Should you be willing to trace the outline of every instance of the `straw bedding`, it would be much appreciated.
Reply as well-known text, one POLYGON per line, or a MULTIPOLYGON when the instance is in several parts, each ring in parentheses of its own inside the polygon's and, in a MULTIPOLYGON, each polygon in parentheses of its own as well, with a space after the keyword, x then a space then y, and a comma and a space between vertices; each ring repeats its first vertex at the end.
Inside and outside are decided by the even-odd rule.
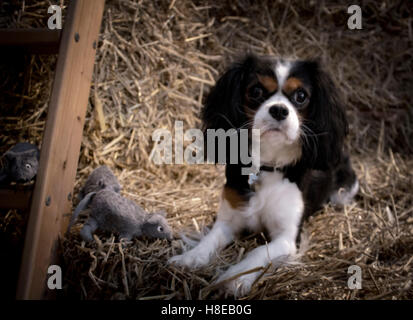
MULTIPOLYGON (((78 233, 86 215, 61 242, 60 251, 64 277, 60 298, 93 299, 213 299, 226 297, 213 283, 221 271, 267 240, 265 234, 246 235, 225 249, 211 265, 195 272, 168 266, 166 260, 187 246, 178 236, 182 231, 197 239, 213 223, 220 196, 220 188, 224 182, 223 167, 208 165, 156 165, 151 161, 152 133, 156 128, 174 129, 174 120, 183 120, 184 130, 200 126, 199 113, 205 95, 228 63, 246 51, 299 58, 320 57, 342 91, 350 123, 350 135, 347 141, 360 182, 360 191, 355 203, 344 208, 325 207, 305 224, 307 244, 299 263, 268 270, 257 282, 246 299, 412 299, 413 260, 412 135, 412 9, 406 1, 363 1, 363 30, 347 30, 347 8, 329 1, 261 1, 135 1, 107 1, 100 37, 75 188, 77 192, 90 172, 99 165, 106 164, 114 170, 123 186, 122 193, 149 211, 164 209, 168 214, 168 220, 176 232, 177 239, 170 243, 165 240, 136 239, 129 243, 121 243, 112 235, 98 233, 95 244, 83 244, 78 233), (362 268, 362 290, 349 290, 347 268, 356 264, 362 268)), ((22 138, 40 144, 55 57, 28 57, 19 79, 26 79, 26 86, 8 93, 0 126, 1 152, 22 138)), ((0 20, 0 24, 35 26, 44 24, 45 0, 17 9, 12 17, 0 20)), ((22 216, 17 211, 10 211, 1 217, 3 230, 22 216)))

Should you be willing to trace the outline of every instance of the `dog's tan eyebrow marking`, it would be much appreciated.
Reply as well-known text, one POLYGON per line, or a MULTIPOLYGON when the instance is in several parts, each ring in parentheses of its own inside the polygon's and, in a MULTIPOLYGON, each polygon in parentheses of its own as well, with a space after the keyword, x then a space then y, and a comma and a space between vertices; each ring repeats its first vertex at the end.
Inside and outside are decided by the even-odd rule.
POLYGON ((259 81, 264 87, 269 92, 273 92, 277 91, 278 87, 278 84, 275 78, 272 77, 267 75, 260 75, 258 74, 257 76, 259 81))
POLYGON ((283 91, 288 94, 293 92, 298 89, 298 88, 303 87, 303 82, 299 79, 295 77, 291 77, 287 79, 283 87, 283 91))
POLYGON ((226 186, 224 186, 223 193, 222 195, 224 199, 228 201, 228 202, 232 208, 238 208, 244 205, 247 200, 244 196, 240 195, 236 190, 226 186))

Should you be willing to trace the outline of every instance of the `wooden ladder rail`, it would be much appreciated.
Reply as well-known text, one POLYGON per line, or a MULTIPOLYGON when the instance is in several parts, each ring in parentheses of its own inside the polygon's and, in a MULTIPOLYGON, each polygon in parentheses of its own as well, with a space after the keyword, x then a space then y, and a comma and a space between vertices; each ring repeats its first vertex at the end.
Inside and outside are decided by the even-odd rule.
POLYGON ((43 299, 46 295, 47 273, 48 267, 56 261, 56 252, 59 236, 63 234, 66 228, 71 209, 73 187, 75 179, 88 100, 98 37, 104 6, 104 0, 71 0, 69 6, 65 24, 62 32, 56 69, 41 150, 39 168, 34 189, 27 229, 21 267, 17 289, 17 299, 43 299))

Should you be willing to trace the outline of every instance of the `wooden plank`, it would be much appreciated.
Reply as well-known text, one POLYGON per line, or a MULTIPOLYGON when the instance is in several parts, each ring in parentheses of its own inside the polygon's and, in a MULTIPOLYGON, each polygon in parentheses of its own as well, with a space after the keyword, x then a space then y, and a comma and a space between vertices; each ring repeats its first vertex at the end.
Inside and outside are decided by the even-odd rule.
POLYGON ((60 41, 61 31, 60 30, 38 29, 0 29, 0 46, 4 47, 12 48, 16 48, 20 49, 25 50, 31 53, 50 53, 48 54, 58 53, 59 45, 60 41))
POLYGON ((47 280, 47 269, 55 260, 55 251, 61 231, 66 228, 71 210, 71 197, 76 173, 85 116, 89 94, 94 62, 96 44, 99 32, 104 6, 104 0, 72 0, 69 5, 67 19, 63 30, 56 71, 42 145, 40 158, 39 169, 34 191, 24 249, 17 293, 17 299, 40 299, 44 297, 47 280))
POLYGON ((29 185, 27 186, 14 186, 2 187, 0 190, 0 209, 20 209, 25 210, 29 208, 32 195, 33 191, 33 185, 29 185))

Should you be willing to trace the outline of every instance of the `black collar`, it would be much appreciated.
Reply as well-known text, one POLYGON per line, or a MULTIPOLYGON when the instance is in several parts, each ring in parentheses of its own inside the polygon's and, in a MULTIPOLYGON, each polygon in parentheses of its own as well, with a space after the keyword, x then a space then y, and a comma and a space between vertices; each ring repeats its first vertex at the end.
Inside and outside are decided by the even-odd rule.
POLYGON ((283 173, 285 172, 286 168, 287 167, 276 167, 264 165, 260 167, 259 171, 263 171, 272 172, 277 171, 283 173))
POLYGON ((259 180, 259 175, 260 175, 262 171, 271 172, 277 171, 283 173, 284 168, 280 168, 276 167, 263 165, 263 166, 260 167, 259 172, 250 175, 248 179, 248 183, 252 191, 256 191, 256 184, 259 180))
POLYGON ((274 172, 275 167, 273 167, 264 165, 260 167, 259 171, 261 171, 274 172))

